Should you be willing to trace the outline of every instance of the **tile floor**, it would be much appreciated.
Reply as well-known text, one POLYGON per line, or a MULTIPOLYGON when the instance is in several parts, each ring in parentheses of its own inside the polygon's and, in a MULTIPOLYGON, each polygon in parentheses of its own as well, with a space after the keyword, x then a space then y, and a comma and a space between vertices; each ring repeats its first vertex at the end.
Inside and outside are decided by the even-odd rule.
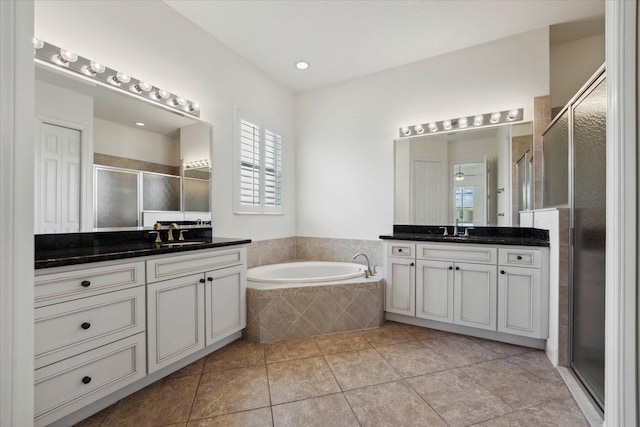
POLYGON ((541 351, 392 322, 388 322, 378 329, 264 344, 237 341, 130 396, 82 422, 79 426, 305 426, 589 426, 558 374, 541 351))

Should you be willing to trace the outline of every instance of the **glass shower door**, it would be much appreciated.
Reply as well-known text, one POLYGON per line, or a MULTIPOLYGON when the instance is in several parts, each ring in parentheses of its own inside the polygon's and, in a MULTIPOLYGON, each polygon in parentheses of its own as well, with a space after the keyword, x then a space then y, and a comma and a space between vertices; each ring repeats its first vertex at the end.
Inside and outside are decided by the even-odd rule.
POLYGON ((573 266, 571 295, 572 301, 571 326, 571 368, 600 407, 604 410, 604 390, 605 266, 605 245, 606 181, 605 177, 606 109, 606 80, 603 76, 594 82, 585 95, 574 104, 573 111, 573 142, 572 217, 573 243, 571 248, 573 266))

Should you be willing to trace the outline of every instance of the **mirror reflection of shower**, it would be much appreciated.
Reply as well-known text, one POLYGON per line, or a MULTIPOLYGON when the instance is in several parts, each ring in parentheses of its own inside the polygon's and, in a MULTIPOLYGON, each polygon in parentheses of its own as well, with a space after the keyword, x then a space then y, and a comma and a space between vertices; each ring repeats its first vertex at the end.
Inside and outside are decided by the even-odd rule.
POLYGON ((517 199, 513 201, 519 211, 524 211, 533 209, 533 177, 532 156, 530 150, 527 150, 516 163, 516 182, 517 190, 514 196, 517 199))
POLYGON ((453 204, 452 208, 453 218, 453 222, 457 221, 459 225, 466 226, 481 226, 490 225, 491 214, 494 209, 490 193, 492 175, 488 161, 486 159, 482 162, 456 163, 452 164, 453 175, 452 184, 453 191, 452 198, 453 204))

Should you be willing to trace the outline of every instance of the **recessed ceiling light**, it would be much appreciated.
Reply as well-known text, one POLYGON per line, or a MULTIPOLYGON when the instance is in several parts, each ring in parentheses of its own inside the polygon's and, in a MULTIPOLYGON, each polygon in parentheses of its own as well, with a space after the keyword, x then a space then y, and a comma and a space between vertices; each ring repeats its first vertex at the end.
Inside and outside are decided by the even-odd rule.
POLYGON ((145 126, 145 124, 141 122, 136 122, 135 124, 138 126, 145 126))
POLYGON ((296 68, 300 70, 305 70, 309 68, 309 63, 305 61, 301 60, 295 63, 296 68))

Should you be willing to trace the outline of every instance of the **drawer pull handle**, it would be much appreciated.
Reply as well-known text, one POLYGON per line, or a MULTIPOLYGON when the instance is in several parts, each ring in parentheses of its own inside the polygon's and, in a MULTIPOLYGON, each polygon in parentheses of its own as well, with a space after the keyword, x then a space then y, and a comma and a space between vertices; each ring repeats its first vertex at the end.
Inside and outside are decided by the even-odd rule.
POLYGON ((460 270, 460 267, 456 266, 455 269, 456 270, 460 270))
POLYGON ((412 266, 416 265, 412 262, 411 264, 410 262, 410 266, 414 267, 412 266))
POLYGON ((207 277, 207 281, 212 282, 213 281, 213 277, 207 277))
POLYGON ((400 248, 399 247, 398 252, 402 252, 402 248, 400 248))
POLYGON ((88 376, 86 376, 82 378, 82 382, 85 384, 89 384, 92 380, 92 378, 88 376))
POLYGON ((518 255, 517 258, 518 260, 522 260, 522 256, 520 255, 518 255))
POLYGON ((81 285, 84 287, 89 287, 91 284, 91 282, 87 280, 85 280, 81 282, 81 285))
POLYGON ((82 329, 86 330, 90 328, 91 326, 91 324, 87 322, 83 322, 85 323, 82 323, 81 328, 82 326, 82 329))
POLYGON ((453 266, 449 266, 448 268, 449 270, 453 270, 453 266))
POLYGON ((502 270, 501 269, 500 274, 504 275, 506 273, 504 272, 506 271, 502 270))
POLYGON ((200 284, 201 283, 205 283, 205 279, 204 278, 200 278, 202 279, 199 279, 200 284))

